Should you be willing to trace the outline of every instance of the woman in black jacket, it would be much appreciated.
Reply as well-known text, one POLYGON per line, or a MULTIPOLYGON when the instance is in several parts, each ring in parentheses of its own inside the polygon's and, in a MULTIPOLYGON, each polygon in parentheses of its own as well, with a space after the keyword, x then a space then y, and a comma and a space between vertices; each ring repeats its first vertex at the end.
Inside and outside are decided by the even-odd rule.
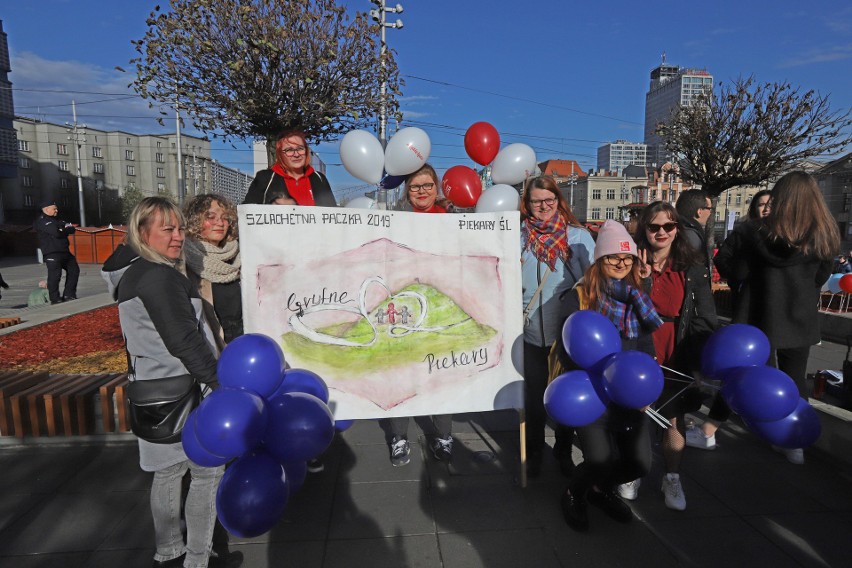
MULTIPOLYGON (((191 374, 206 389, 217 389, 216 350, 213 335, 202 314, 202 304, 197 292, 183 273, 184 218, 179 209, 168 199, 148 196, 135 207, 128 223, 128 246, 121 246, 104 265, 103 275, 117 301, 122 331, 126 341, 130 379, 136 382, 191 374)), ((154 567, 181 566, 206 567, 210 557, 216 512, 215 497, 225 467, 203 467, 189 461, 180 443, 160 444, 138 439, 141 469, 154 473, 150 501, 154 524, 156 548, 154 567), (181 531, 181 484, 187 470, 191 473, 191 481, 185 504, 186 538, 181 531)))
MULTIPOLYGON (((818 309, 821 288, 831 274, 833 257, 839 252, 840 237, 837 225, 826 205, 815 179, 804 171, 794 171, 780 178, 772 190, 770 213, 761 224, 747 224, 739 248, 716 262, 721 274, 729 274, 740 271, 736 276, 744 281, 733 321, 755 325, 767 335, 773 352, 769 362, 796 381, 801 396, 807 399, 806 373, 810 347, 821 340, 818 309)), ((804 464, 803 449, 789 449, 784 452, 791 463, 804 464)))
POLYGON ((298 205, 336 207, 336 200, 326 177, 311 166, 311 152, 303 132, 296 130, 290 130, 282 133, 276 145, 276 162, 268 169, 257 172, 244 200, 243 204, 270 204, 281 198, 292 198, 298 205))
MULTIPOLYGON (((701 256, 679 232, 679 214, 670 203, 658 201, 648 205, 640 216, 637 228, 637 241, 643 266, 642 276, 651 280, 651 298, 664 323, 653 335, 658 363, 682 373, 690 374, 697 370, 703 344, 718 325, 710 284, 710 273, 701 256)), ((676 395, 682 388, 682 382, 676 381, 676 377, 667 377, 666 386, 661 397, 660 413, 673 424, 665 432, 662 446, 666 472, 662 485, 666 505, 673 510, 685 510, 686 502, 679 476, 680 464, 685 444, 685 412, 690 409, 690 395, 698 395, 696 390, 676 395)), ((635 495, 631 487, 622 490, 635 495)))

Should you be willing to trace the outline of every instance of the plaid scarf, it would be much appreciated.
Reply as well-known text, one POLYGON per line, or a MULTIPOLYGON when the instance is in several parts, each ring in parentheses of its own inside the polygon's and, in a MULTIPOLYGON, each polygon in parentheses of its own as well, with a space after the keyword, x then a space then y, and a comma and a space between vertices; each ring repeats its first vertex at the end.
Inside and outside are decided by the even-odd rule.
POLYGON ((542 221, 532 217, 528 217, 522 227, 522 240, 525 250, 529 249, 538 260, 547 264, 551 271, 556 271, 556 262, 559 258, 565 262, 570 258, 570 250, 567 239, 568 229, 567 224, 558 211, 547 221, 542 221))
POLYGON ((654 331, 662 325, 663 321, 657 313, 649 297, 642 291, 620 280, 611 280, 606 294, 598 299, 598 311, 608 318, 628 340, 639 336, 640 326, 649 331, 654 331))

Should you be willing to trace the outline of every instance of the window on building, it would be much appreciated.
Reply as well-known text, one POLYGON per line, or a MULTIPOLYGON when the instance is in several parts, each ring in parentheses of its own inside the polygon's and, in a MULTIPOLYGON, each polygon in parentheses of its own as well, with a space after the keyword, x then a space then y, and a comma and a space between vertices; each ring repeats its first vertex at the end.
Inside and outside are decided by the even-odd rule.
POLYGON ((591 218, 594 220, 599 220, 601 211, 600 208, 592 208, 591 211, 591 218))
POLYGON ((103 174, 104 172, 104 164, 100 162, 97 162, 93 163, 93 172, 96 173, 103 174))
POLYGON ((601 199, 601 190, 599 189, 593 189, 592 192, 592 199, 599 200, 601 199))
POLYGON ((717 222, 721 220, 721 214, 719 210, 718 209, 715 213, 715 221, 717 222))
POLYGON ((850 211, 851 208, 852 210, 852 193, 848 193, 844 195, 843 206, 843 211, 846 212, 850 211))
POLYGON ((621 191, 621 200, 628 200, 629 198, 629 190, 625 188, 624 187, 621 191))
POLYGON ((736 211, 735 210, 734 215, 735 220, 738 220, 740 216, 741 212, 740 211, 736 211))
POLYGON ((33 199, 31 194, 24 194, 23 197, 23 202, 24 206, 29 206, 29 207, 33 206, 33 199))
POLYGON ((134 160, 134 151, 129 149, 128 148, 125 152, 125 156, 127 160, 134 160))
POLYGON ((68 155, 68 153, 67 144, 57 144, 56 146, 58 155, 68 155))
POLYGON ((28 141, 24 140, 18 140, 18 150, 21 151, 29 152, 30 150, 28 141))
POLYGON ((652 201, 657 199, 657 190, 655 189, 651 189, 650 193, 650 197, 652 201))
POLYGON ((610 200, 616 199, 615 198, 615 190, 614 188, 610 188, 606 190, 606 198, 610 200))
POLYGON ((156 162, 161 163, 165 163, 164 156, 162 153, 157 153, 156 152, 155 157, 156 162))
POLYGON ((129 165, 126 166, 126 171, 127 175, 131 176, 135 176, 135 166, 129 165))
POLYGON ((156 168, 156 176, 160 178, 164 178, 165 176, 164 168, 160 167, 156 168))
POLYGON ((66 178, 61 178, 60 181, 60 188, 64 189, 68 189, 70 186, 69 180, 66 178))
POLYGON ((668 197, 668 190, 664 190, 666 189, 662 190, 661 191, 662 195, 662 199, 663 201, 667 201, 668 197))
POLYGON ((157 141, 156 143, 156 147, 159 148, 163 147, 162 146, 162 141, 157 141))
POLYGON ((21 177, 23 187, 33 187, 33 183, 32 178, 33 177, 25 175, 21 177))
POLYGON ((752 194, 748 194, 746 200, 746 204, 750 204, 753 198, 753 196, 752 194))
POLYGON ((68 171, 68 162, 64 160, 59 160, 58 163, 58 168, 62 171, 68 171))
POLYGON ((101 147, 94 146, 96 147, 92 147, 92 157, 99 158, 103 158, 102 149, 101 147))
POLYGON ((19 167, 23 169, 29 169, 30 167, 30 162, 28 158, 22 157, 20 158, 19 159, 19 167))
POLYGON ((613 207, 607 207, 605 211, 605 219, 609 220, 614 219, 615 219, 615 208, 613 207))
POLYGON ((742 204, 742 196, 741 194, 737 194, 736 196, 735 203, 736 206, 741 206, 742 204))
POLYGON ((129 137, 127 137, 126 140, 126 144, 130 145, 132 143, 132 139, 129 137))
POLYGON ((158 194, 160 194, 165 193, 166 189, 165 188, 165 184, 163 183, 158 183, 157 186, 158 194))

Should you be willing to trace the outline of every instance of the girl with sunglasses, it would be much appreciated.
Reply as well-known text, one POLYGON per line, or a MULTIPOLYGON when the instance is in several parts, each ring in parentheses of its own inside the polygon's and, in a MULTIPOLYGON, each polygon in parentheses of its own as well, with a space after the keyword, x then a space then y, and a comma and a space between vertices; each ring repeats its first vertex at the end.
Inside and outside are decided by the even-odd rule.
MULTIPOLYGON (((632 520, 632 511, 616 492, 619 485, 644 476, 651 468, 651 453, 648 419, 641 410, 629 409, 610 403, 602 416, 592 423, 577 430, 584 461, 577 467, 560 502, 566 523, 576 531, 588 530, 587 502, 594 505, 616 521, 625 523, 632 520)), ((640 266, 635 242, 620 223, 608 219, 601 228, 594 251, 595 262, 587 269, 583 278, 561 298, 565 313, 569 315, 581 309, 590 309, 605 315, 619 329, 623 350, 638 350, 653 356, 655 351, 651 333, 663 324, 650 299, 641 287, 640 266)), ((568 356, 561 341, 556 344, 560 361, 565 369, 576 369, 577 365, 568 356)))
MULTIPOLYGON (((701 350, 704 342, 717 327, 717 319, 710 283, 710 273, 701 256, 680 233, 678 212, 670 203, 659 201, 647 205, 640 216, 637 229, 637 243, 642 264, 642 277, 650 281, 651 299, 664 324, 653 333, 656 357, 661 365, 689 375, 698 370, 701 350)), ((685 510, 686 503, 679 475, 681 459, 685 445, 685 412, 693 410, 688 405, 700 394, 694 388, 671 399, 684 387, 681 381, 667 380, 660 402, 659 412, 673 424, 664 433, 662 446, 666 472, 662 484, 666 506, 675 510, 685 510)), ((623 497, 635 499, 639 479, 619 489, 623 497)))

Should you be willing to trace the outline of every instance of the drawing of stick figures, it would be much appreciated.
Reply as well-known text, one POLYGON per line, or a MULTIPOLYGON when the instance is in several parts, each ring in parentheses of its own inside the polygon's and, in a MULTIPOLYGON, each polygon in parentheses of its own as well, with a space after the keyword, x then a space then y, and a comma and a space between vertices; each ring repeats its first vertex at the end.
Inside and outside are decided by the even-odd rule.
POLYGON ((386 312, 388 319, 389 324, 396 324, 395 316, 401 312, 396 311, 394 307, 394 303, 390 302, 388 305, 386 312))
POLYGON ((385 323, 384 319, 385 313, 382 309, 378 309, 376 313, 377 323, 379 324, 383 324, 385 323))
POLYGON ((408 306, 403 305, 400 314, 401 323, 404 324, 408 324, 409 316, 412 314, 410 314, 408 306))

